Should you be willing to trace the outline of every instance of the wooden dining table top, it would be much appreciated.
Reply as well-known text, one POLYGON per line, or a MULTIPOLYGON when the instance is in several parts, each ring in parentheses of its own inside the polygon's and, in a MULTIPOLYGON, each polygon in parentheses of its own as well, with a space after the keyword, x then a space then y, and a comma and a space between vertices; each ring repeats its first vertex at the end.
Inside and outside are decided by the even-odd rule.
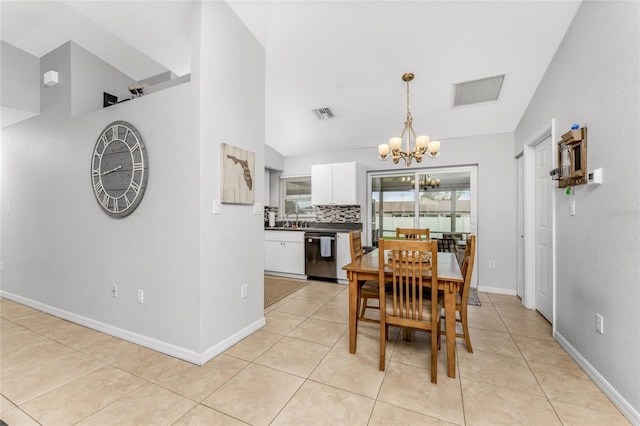
MULTIPOLYGON (((444 252, 437 253, 438 281, 443 281, 460 283, 464 282, 458 262, 454 253, 444 252)), ((359 274, 366 273, 379 274, 379 260, 378 249, 375 249, 368 253, 364 254, 361 258, 342 267, 343 270, 354 272, 358 272, 359 274)), ((390 268, 386 266, 386 271, 391 274, 390 268)))

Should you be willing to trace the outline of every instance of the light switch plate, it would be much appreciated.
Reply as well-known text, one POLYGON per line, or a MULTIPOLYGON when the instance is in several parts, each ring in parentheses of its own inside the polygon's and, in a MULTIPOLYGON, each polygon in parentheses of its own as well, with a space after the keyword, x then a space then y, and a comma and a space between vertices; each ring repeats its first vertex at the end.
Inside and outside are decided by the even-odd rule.
POLYGON ((214 199, 213 202, 213 214, 221 214, 221 205, 220 200, 216 199, 214 199))
POLYGON ((588 184, 598 184, 596 185, 602 184, 602 168, 599 168, 588 172, 588 184))
POLYGON ((258 203, 255 203, 253 209, 253 213, 254 215, 258 215, 263 213, 263 207, 262 203, 258 203))
POLYGON ((570 214, 571 216, 575 216, 576 212, 575 200, 571 200, 570 203, 570 214))

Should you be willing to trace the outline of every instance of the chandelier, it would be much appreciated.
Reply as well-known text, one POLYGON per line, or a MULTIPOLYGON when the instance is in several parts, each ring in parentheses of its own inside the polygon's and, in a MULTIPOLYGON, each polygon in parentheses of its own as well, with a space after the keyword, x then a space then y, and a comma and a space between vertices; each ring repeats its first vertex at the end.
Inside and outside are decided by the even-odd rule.
MULTIPOLYGON (((441 182, 439 178, 434 179, 428 175, 421 175, 419 183, 421 189, 425 189, 430 188, 434 189, 439 187, 441 182)), ((415 185, 415 179, 410 176, 404 176, 399 179, 403 182, 409 182, 413 185, 415 185)))
POLYGON ((413 119, 409 107, 409 83, 414 77, 414 73, 405 73, 401 79, 407 83, 407 115, 403 130, 400 137, 394 137, 390 139, 388 144, 380 144, 378 147, 379 159, 384 161, 391 157, 394 164, 398 163, 400 158, 404 159, 407 167, 410 166, 412 158, 415 158, 416 162, 420 163, 424 154, 434 159, 440 155, 440 141, 430 141, 429 136, 425 135, 417 136, 412 126, 413 119), (404 135, 406 135, 406 148, 403 152, 401 148, 404 135), (413 135, 415 147, 411 148, 411 141, 413 135))
POLYGON ((441 182, 439 178, 433 179, 427 175, 426 178, 426 182, 423 180, 420 181, 420 183, 426 190, 426 187, 430 187, 430 188, 434 189, 440 186, 440 182, 441 182))

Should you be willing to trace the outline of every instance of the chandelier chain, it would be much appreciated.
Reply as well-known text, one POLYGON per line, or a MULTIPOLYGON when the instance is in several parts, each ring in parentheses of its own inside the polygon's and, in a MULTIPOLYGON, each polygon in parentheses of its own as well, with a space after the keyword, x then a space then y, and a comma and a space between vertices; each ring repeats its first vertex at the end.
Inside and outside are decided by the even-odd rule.
POLYGON ((410 80, 408 80, 406 81, 407 89, 407 119, 409 123, 412 123, 412 116, 410 110, 410 93, 409 84, 410 80))

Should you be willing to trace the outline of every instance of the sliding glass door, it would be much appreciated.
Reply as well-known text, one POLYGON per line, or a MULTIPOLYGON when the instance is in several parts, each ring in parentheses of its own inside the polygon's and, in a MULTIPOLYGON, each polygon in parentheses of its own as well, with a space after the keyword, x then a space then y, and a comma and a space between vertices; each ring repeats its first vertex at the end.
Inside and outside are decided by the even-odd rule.
POLYGON ((476 203, 474 199, 476 180, 476 166, 434 169, 417 169, 410 171, 397 171, 373 172, 369 174, 369 208, 369 222, 366 227, 371 231, 370 236, 371 245, 377 246, 378 237, 395 236, 396 227, 419 228, 429 228, 433 238, 442 238, 451 234, 458 236, 475 232, 476 203))

